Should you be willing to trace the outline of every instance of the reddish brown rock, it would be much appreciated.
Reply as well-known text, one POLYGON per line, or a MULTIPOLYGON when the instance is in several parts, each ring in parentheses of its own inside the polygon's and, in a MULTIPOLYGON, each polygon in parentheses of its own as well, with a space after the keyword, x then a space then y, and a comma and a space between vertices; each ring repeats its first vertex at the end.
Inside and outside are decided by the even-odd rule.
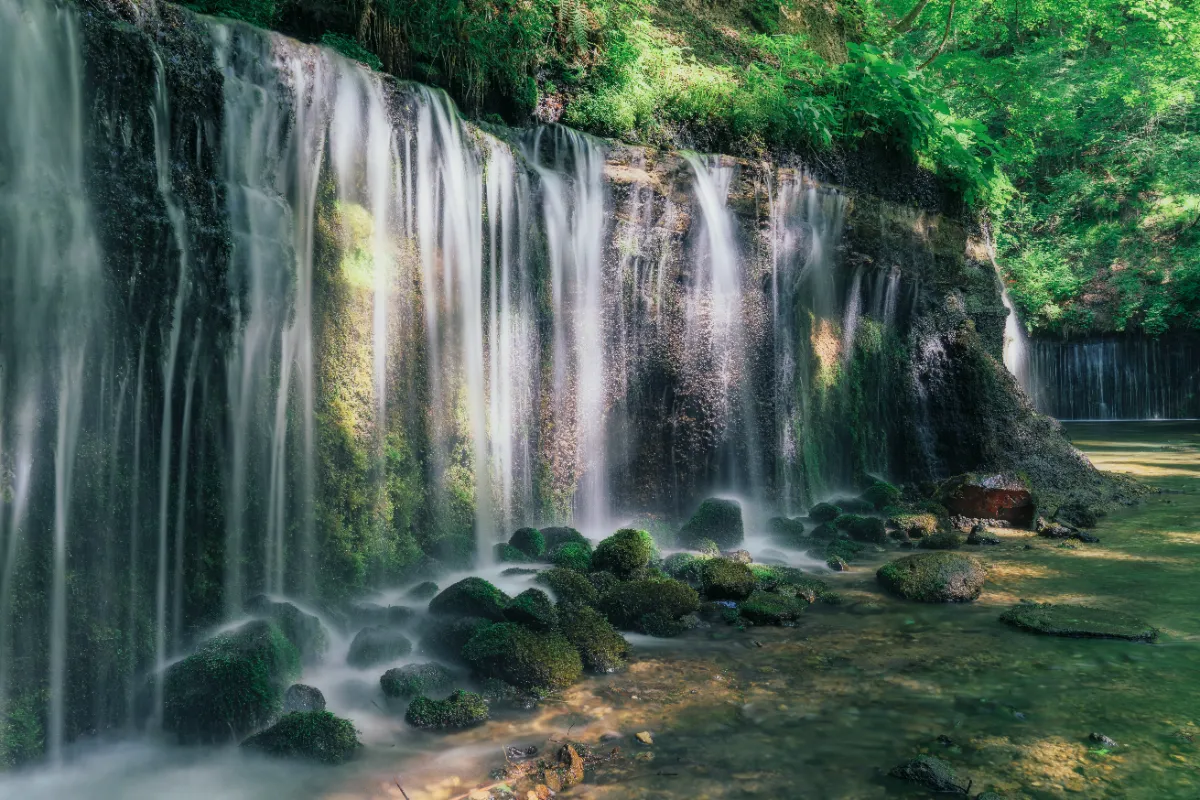
POLYGON ((1019 479, 1006 475, 960 475, 946 481, 942 486, 939 500, 953 514, 974 519, 988 519, 1005 521, 1016 527, 1029 528, 1034 520, 1036 508, 1030 489, 1019 479))

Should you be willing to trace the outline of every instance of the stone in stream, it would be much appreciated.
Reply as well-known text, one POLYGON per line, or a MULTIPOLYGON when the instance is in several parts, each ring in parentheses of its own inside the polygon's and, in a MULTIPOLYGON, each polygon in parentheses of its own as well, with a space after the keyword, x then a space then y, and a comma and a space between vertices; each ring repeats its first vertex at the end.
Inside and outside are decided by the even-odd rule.
POLYGON ((530 588, 520 593, 506 604, 504 611, 505 619, 536 631, 549 631, 558 626, 558 614, 548 595, 540 589, 530 588))
POLYGON ((1004 612, 1000 618, 1003 622, 1028 631, 1050 635, 1075 638, 1109 638, 1148 642, 1154 641, 1158 634, 1158 630, 1138 618, 1118 611, 1111 611, 1078 605, 1021 603, 1004 612))
POLYGON ((625 667, 630 650, 629 644, 604 616, 590 606, 571 606, 559 615, 559 628, 564 637, 578 650, 585 668, 595 673, 612 673, 625 667))
POLYGON ((328 648, 328 638, 323 625, 317 617, 302 611, 292 603, 281 601, 274 601, 265 595, 256 595, 245 602, 244 607, 245 612, 273 621, 298 650, 303 660, 307 663, 317 662, 328 648))
POLYGON ((807 601, 791 596, 757 590, 738 606, 740 615, 756 625, 780 625, 798 619, 808 605, 807 601))
POLYGON ((380 687, 386 697, 407 699, 415 696, 440 693, 450 687, 454 678, 453 673, 445 667, 434 662, 418 664, 412 664, 387 670, 380 678, 380 687))
POLYGON ((1001 544, 1000 538, 987 533, 985 527, 980 524, 976 524, 971 530, 966 540, 966 544, 971 545, 997 545, 1001 544))
POLYGON ((457 690, 444 700, 432 700, 423 696, 415 697, 406 710, 405 721, 412 726, 425 729, 462 729, 484 723, 489 717, 488 705, 480 694, 461 690, 457 690))
POLYGON ((483 628, 476 632, 462 649, 462 655, 479 676, 499 679, 527 692, 540 693, 565 688, 580 678, 583 668, 580 654, 561 633, 538 633, 511 622, 506 622, 483 628))
POLYGON ((443 590, 430 601, 429 612, 436 615, 451 615, 480 617, 499 622, 504 619, 504 609, 509 599, 507 595, 485 579, 472 576, 459 581, 443 590))
POLYGON ((420 651, 425 654, 450 661, 463 662, 462 649, 475 633, 494 624, 492 621, 478 617, 429 617, 421 627, 420 651))
POLYGON ((407 655, 412 651, 412 643, 403 633, 392 628, 382 627, 368 627, 359 631, 352 642, 346 660, 351 667, 366 668, 394 661, 407 655))
POLYGON ((671 579, 656 578, 618 583, 602 595, 597 607, 618 630, 631 630, 658 636, 676 635, 691 627, 682 620, 699 610, 699 597, 696 591, 684 583, 671 579))
POLYGON ((286 690, 283 700, 283 713, 289 713, 297 711, 324 711, 326 707, 326 701, 320 690, 314 687, 302 684, 294 684, 286 690))
POLYGON ((642 576, 656 554, 656 548, 652 539, 648 532, 634 529, 621 529, 599 543, 592 554, 591 567, 596 572, 609 572, 622 580, 642 576))
POLYGON ((808 515, 810 520, 819 523, 824 523, 831 522, 842 514, 842 509, 835 505, 822 502, 815 505, 810 509, 808 515))
POLYGON ((899 779, 915 783, 932 792, 965 795, 965 789, 959 785, 955 771, 948 763, 937 757, 925 755, 920 755, 890 770, 888 774, 899 779))
POLYGON ((754 591, 757 581, 751 569, 746 563, 722 558, 706 560, 701 568, 701 581, 705 597, 710 600, 743 600, 754 591))
POLYGON ((857 541, 870 542, 878 544, 886 543, 887 537, 885 524, 882 519, 875 517, 858 517, 847 529, 851 538, 857 541))
POLYGON ((977 599, 981 593, 986 576, 986 571, 977 559, 971 556, 952 552, 934 552, 907 556, 884 565, 877 570, 877 579, 886 589, 906 599, 924 602, 965 602, 977 599))
POLYGON ((898 505, 902 497, 902 491, 893 485, 884 481, 877 481, 860 495, 860 499, 865 502, 876 511, 881 511, 885 508, 898 505))
POLYGON ((938 499, 951 513, 969 518, 1002 520, 1017 527, 1028 528, 1033 524, 1036 508, 1031 492, 1025 482, 1014 476, 1002 474, 980 475, 966 474, 953 477, 944 482, 939 491, 938 499))
POLYGON ((1111 738, 1099 732, 1091 732, 1088 738, 1093 742, 1098 744, 1107 749, 1115 749, 1120 746, 1111 738))
POLYGON ((298 758, 330 764, 340 764, 352 758, 361 745, 353 724, 326 711, 297 711, 285 715, 271 727, 245 740, 241 746, 279 757, 298 758))
POLYGON ((547 552, 567 544, 582 544, 591 549, 591 542, 576 529, 563 526, 541 528, 547 552))
POLYGON ((703 540, 712 540, 722 549, 732 549, 744 540, 744 531, 741 506, 736 501, 717 498, 708 498, 701 502, 697 510, 679 531, 679 544, 693 550, 696 544, 703 540))
POLYGON ((963 543, 963 537, 955 531, 946 530, 937 532, 923 537, 918 541, 917 546, 922 549, 939 550, 951 550, 958 549, 963 543))
POLYGON ((582 757, 573 745, 567 743, 559 751, 555 764, 548 764, 542 767, 538 775, 541 784, 545 786, 555 793, 563 792, 583 782, 585 765, 582 757))
POLYGON ((805 532, 805 526, 801 521, 783 517, 773 517, 768 520, 768 531, 775 542, 785 547, 800 548, 805 532))
POLYGON ((587 577, 574 570, 556 567, 539 573, 535 579, 538 584, 545 586, 551 590, 560 605, 593 605, 599 600, 599 593, 587 577))
POLYGON ((1072 537, 1077 531, 1073 527, 1056 522, 1049 522, 1040 517, 1036 521, 1034 527, 1036 532, 1040 537, 1054 539, 1067 539, 1072 537))

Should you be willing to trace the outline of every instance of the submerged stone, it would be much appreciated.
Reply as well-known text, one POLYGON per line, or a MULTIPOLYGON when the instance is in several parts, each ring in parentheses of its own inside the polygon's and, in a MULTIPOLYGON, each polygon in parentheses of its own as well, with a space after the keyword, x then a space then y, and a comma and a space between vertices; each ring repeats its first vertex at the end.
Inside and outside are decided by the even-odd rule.
POLYGON ((284 714, 299 711, 324 711, 326 707, 326 701, 321 691, 314 687, 302 684, 292 684, 284 694, 282 710, 284 714))
POLYGON ((459 581, 446 588, 431 600, 429 607, 430 614, 471 616, 500 621, 504 619, 504 608, 509 599, 507 595, 488 581, 472 576, 459 581))
POLYGON ((450 687, 454 678, 453 673, 441 664, 431 663, 413 664, 387 670, 380 678, 380 686, 385 696, 395 698, 408 698, 420 695, 439 693, 450 687))
POLYGON ((408 655, 412 650, 412 642, 401 632, 393 628, 378 626, 365 628, 358 632, 351 644, 347 657, 347 664, 354 667, 365 668, 390 662, 408 655))
POLYGON ((630 650, 629 644, 604 616, 589 606, 575 606, 560 613, 560 630, 569 642, 579 651, 584 667, 592 672, 605 673, 614 672, 624 667, 630 650))
POLYGON ((1078 638, 1110 638, 1149 642, 1157 638, 1158 630, 1140 619, 1122 612, 1099 609, 1085 606, 1064 604, 1042 604, 1022 603, 1011 608, 1001 615, 1001 621, 1025 630, 1049 635, 1078 638))
POLYGON ((246 601, 244 608, 248 613, 268 619, 274 622, 299 652, 303 660, 307 663, 318 661, 328 648, 328 638, 324 627, 317 617, 302 611, 292 603, 281 601, 273 601, 265 595, 258 595, 246 601))
POLYGON ((939 500, 951 513, 974 519, 986 519, 1003 520, 1017 527, 1027 528, 1033 524, 1036 509, 1031 492, 1025 482, 1014 476, 1001 474, 985 475, 966 474, 951 478, 944 483, 939 491, 939 500))
POLYGON ((701 581, 705 597, 711 600, 741 600, 749 596, 756 586, 755 575, 747 564, 723 558, 707 560, 701 567, 701 581))
POLYGON ((622 529, 600 542, 592 555, 591 564, 593 570, 610 572, 621 579, 627 579, 643 573, 657 552, 652 538, 648 532, 634 529, 622 529))
POLYGON ((697 510, 679 531, 679 542, 682 546, 694 549, 695 545, 703 540, 712 540, 721 549, 732 549, 744 540, 744 529, 740 504, 732 500, 716 498, 708 498, 701 503, 697 510))
POLYGON ((563 635, 556 633, 536 633, 514 623, 504 622, 482 629, 473 636, 463 648, 463 656, 480 676, 496 678, 526 691, 541 692, 562 689, 578 680, 583 668, 579 653, 563 635))
POLYGON ((955 770, 946 762, 934 756, 920 755, 888 771, 890 776, 915 783, 935 793, 965 794, 964 787, 959 786, 955 770))
POLYGON ((284 690, 299 673, 300 661, 296 648, 277 626, 269 622, 260 620, 246 623, 232 631, 219 634, 201 644, 195 653, 168 667, 164 676, 164 730, 176 734, 183 742, 219 742, 244 736, 268 723, 281 709, 284 690))
POLYGON ((425 729, 462 729, 484 723, 489 717, 488 707, 482 695, 462 690, 457 690, 444 700, 434 700, 421 696, 414 698, 406 710, 405 721, 412 726, 425 729))
POLYGON ((906 599, 924 602, 964 602, 978 599, 987 575, 983 567, 973 556, 947 552, 938 552, 907 556, 884 565, 877 572, 877 579, 886 589, 906 599))
POLYGON ((548 595, 540 589, 531 588, 522 592, 508 602, 504 611, 505 619, 536 631, 548 631, 556 627, 558 620, 558 615, 548 595))
POLYGON ((284 715, 276 724, 244 741, 242 746, 276 756, 303 759, 331 764, 340 764, 352 758, 361 745, 353 724, 326 711, 298 711, 284 715))

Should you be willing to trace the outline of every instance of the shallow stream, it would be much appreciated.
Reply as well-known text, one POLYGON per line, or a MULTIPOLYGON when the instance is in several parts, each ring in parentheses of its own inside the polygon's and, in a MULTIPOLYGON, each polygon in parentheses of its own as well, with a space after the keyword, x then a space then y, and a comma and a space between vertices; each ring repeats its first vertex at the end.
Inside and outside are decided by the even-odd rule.
POLYGON ((980 600, 971 605, 929 606, 892 599, 876 588, 873 569, 894 551, 854 565, 849 573, 825 576, 843 596, 843 604, 813 606, 796 628, 705 627, 673 641, 633 637, 634 659, 625 673, 586 680, 533 712, 505 712, 480 728, 449 736, 414 732, 385 710, 375 671, 324 669, 304 676, 325 691, 332 711, 355 719, 367 745, 361 758, 341 768, 319 768, 244 755, 235 748, 188 749, 144 741, 75 749, 64 767, 0 776, 0 797, 29 799, 271 798, 349 800, 402 797, 437 800, 464 796, 504 762, 504 745, 549 745, 568 737, 620 753, 588 773, 586 783, 566 795, 577 798, 873 798, 929 796, 886 777, 887 769, 921 751, 949 760, 973 795, 991 788, 1007 798, 1195 798, 1200 796, 1200 615, 1195 565, 1200 563, 1200 423, 1079 423, 1066 426, 1069 436, 1103 469, 1127 473, 1164 491, 1106 517, 1095 530, 1102 543, 1068 548, 1022 531, 998 531, 1002 545, 975 549, 989 567, 989 582, 980 600), (1067 601, 1130 611, 1162 629, 1157 645, 1040 637, 999 624, 999 612, 1019 599, 1067 601), (1095 730, 1117 741, 1119 748, 1108 751, 1087 738, 1095 730), (650 731, 654 745, 644 748, 631 738, 638 731, 650 731))

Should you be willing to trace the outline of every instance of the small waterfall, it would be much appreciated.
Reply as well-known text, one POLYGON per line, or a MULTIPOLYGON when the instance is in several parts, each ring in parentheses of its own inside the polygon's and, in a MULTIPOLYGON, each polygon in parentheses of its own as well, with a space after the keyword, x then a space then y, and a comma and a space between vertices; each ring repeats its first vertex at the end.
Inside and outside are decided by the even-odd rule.
POLYGON ((1006 288, 1002 287, 1001 300, 1007 313, 1005 321, 1003 348, 1003 360, 1006 367, 1031 397, 1036 397, 1037 393, 1029 369, 1028 338, 1006 288))

